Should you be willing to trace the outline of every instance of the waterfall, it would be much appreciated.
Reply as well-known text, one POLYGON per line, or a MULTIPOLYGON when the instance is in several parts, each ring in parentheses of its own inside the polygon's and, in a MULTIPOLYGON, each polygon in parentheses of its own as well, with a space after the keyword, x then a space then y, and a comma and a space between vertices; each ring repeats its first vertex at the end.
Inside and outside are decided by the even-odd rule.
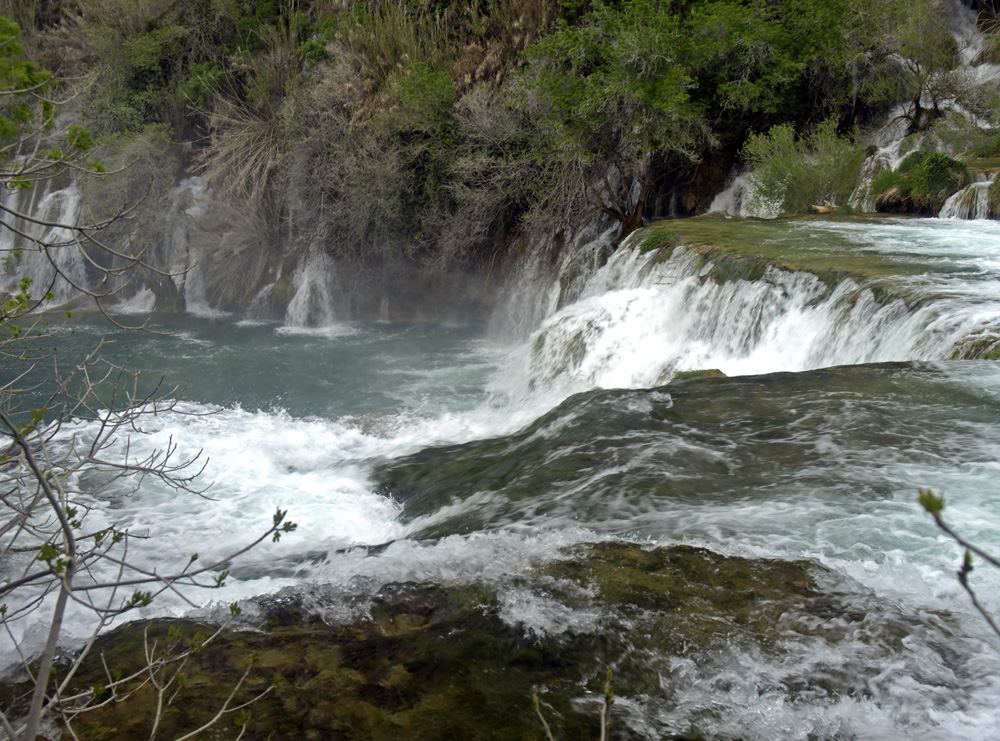
POLYGON ((334 259, 319 249, 311 249, 307 255, 298 262, 293 279, 294 295, 288 305, 284 326, 294 328, 317 328, 328 327, 335 324, 334 300, 337 294, 337 283, 334 259))
POLYGON ((747 217, 773 219, 779 215, 781 210, 781 203, 772 204, 762 203, 755 196, 755 184, 753 174, 738 166, 732 170, 727 179, 722 191, 717 194, 708 208, 708 213, 719 213, 734 217, 747 217))
POLYGON ((951 196, 943 205, 938 215, 941 219, 986 219, 992 216, 989 200, 989 191, 994 179, 982 174, 981 179, 968 185, 951 196))
POLYGON ((722 190, 715 196, 708 209, 708 213, 720 213, 729 216, 743 216, 742 207, 749 185, 748 177, 743 169, 737 167, 732 170, 728 176, 722 190))
MULTIPOLYGON (((865 277, 861 275, 813 273, 713 248, 690 246, 666 247, 643 254, 640 244, 649 231, 641 230, 625 241, 608 263, 588 280, 578 300, 550 314, 519 351, 506 393, 526 395, 548 386, 576 389, 599 387, 650 387, 664 383, 681 370, 719 369, 729 376, 803 370, 839 365, 952 357, 962 345, 1000 325, 1000 305, 986 283, 1000 276, 983 274, 981 266, 990 256, 975 256, 981 246, 969 242, 967 255, 942 257, 956 273, 935 285, 925 276, 865 277)), ((884 235, 850 222, 830 226, 856 238, 907 246, 908 232, 922 227, 898 219, 884 235)), ((983 234, 986 241, 1000 235, 983 234)))
MULTIPOLYGON (((71 229, 41 225, 11 216, 11 211, 29 214, 38 221, 71 226, 88 220, 81 212, 82 195, 79 186, 60 178, 37 182, 32 189, 10 192, 2 201, 11 227, 0 230, 0 254, 12 258, 0 278, 0 291, 12 293, 23 276, 33 279, 32 292, 38 296, 50 289, 53 295, 47 306, 59 306, 80 298, 80 290, 104 293, 118 284, 106 285, 104 273, 91 264, 106 265, 110 256, 103 254, 101 248, 78 244, 71 229)), ((192 222, 206 212, 205 185, 201 178, 191 177, 182 181, 157 203, 140 205, 152 213, 156 228, 149 233, 149 226, 135 227, 130 220, 112 224, 111 232, 96 235, 99 240, 111 239, 116 245, 122 240, 144 245, 142 256, 143 263, 165 274, 148 271, 125 279, 114 310, 122 312, 149 311, 156 305, 169 309, 179 309, 174 300, 185 292, 190 293, 195 307, 205 303, 203 286, 196 267, 197 257, 190 252, 192 222)))
POLYGON ((31 214, 37 221, 72 225, 77 222, 80 199, 79 190, 72 184, 43 182, 30 189, 14 191, 4 197, 5 221, 9 221, 11 228, 0 229, 0 255, 11 259, 0 276, 0 290, 14 294, 22 277, 29 277, 33 280, 31 294, 37 298, 50 290, 53 296, 48 305, 63 304, 79 295, 73 284, 87 286, 86 261, 70 230, 31 222, 14 216, 10 212, 31 214))
POLYGON ((489 333, 494 336, 522 339, 535 329, 544 318, 566 304, 576 299, 587 282, 606 262, 613 249, 613 239, 618 230, 617 226, 602 231, 597 224, 588 224, 569 234, 563 232, 538 238, 530 245, 515 267, 504 289, 505 301, 496 308, 489 321, 489 333))
POLYGON ((173 281, 184 296, 184 310, 198 315, 211 316, 217 313, 209 307, 208 293, 198 255, 192 249, 192 226, 207 213, 208 203, 207 186, 201 177, 193 176, 182 179, 169 195, 169 217, 165 225, 167 231, 163 236, 161 253, 158 257, 160 263, 174 275, 173 281))

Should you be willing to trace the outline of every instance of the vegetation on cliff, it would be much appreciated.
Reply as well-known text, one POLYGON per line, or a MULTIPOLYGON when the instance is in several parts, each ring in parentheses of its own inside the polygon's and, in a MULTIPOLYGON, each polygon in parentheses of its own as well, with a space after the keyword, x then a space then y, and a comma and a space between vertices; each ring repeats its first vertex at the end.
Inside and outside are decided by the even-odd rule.
POLYGON ((492 265, 532 226, 573 223, 603 212, 627 233, 653 215, 699 211, 743 150, 754 165, 782 169, 792 149, 816 171, 835 171, 818 185, 791 184, 781 199, 787 209, 800 210, 818 201, 843 202, 860 150, 841 143, 858 126, 881 125, 894 105, 910 131, 925 131, 944 119, 945 105, 958 102, 974 124, 993 110, 994 93, 960 74, 960 47, 937 0, 782 0, 778 2, 606 0, 483 0, 471 4, 442 0, 340 3, 329 0, 65 0, 13 5, 34 58, 61 75, 97 69, 78 113, 103 143, 170 136, 183 158, 163 161, 163 181, 172 182, 180 167, 202 171, 216 201, 197 241, 219 307, 245 308, 264 284, 278 282, 286 252, 317 243, 370 284, 397 264, 445 272, 492 265))

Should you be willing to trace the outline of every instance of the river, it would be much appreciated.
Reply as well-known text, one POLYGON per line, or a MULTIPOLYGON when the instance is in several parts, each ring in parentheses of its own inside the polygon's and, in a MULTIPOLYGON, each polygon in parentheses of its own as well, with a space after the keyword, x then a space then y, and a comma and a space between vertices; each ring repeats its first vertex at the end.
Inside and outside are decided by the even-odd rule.
MULTIPOLYGON (((190 597, 210 604, 192 613, 211 618, 225 602, 243 600, 249 619, 260 595, 308 594, 328 622, 352 620, 389 584, 488 584, 499 596, 501 618, 516 629, 546 637, 617 631, 614 669, 659 678, 639 690, 623 683, 616 711, 635 736, 651 738, 696 730, 707 738, 993 738, 1000 723, 1000 647, 954 578, 961 552, 916 505, 917 487, 932 487, 948 496, 947 518, 963 535, 989 548, 1000 544, 1000 369, 993 360, 950 359, 1000 328, 1000 223, 882 218, 766 223, 705 219, 668 225, 688 241, 728 245, 728 252, 688 247, 645 252, 632 240, 580 279, 571 297, 553 280, 545 319, 527 337, 500 339, 480 326, 346 322, 308 330, 223 316, 153 316, 151 327, 165 335, 121 330, 79 318, 52 327, 60 358, 72 359, 104 336, 107 358, 139 369, 142 382, 185 386, 177 410, 146 419, 147 434, 131 436, 131 456, 177 444, 177 456, 208 459, 200 481, 213 484, 201 498, 148 483, 129 498, 93 500, 90 525, 114 522, 151 539, 133 544, 132 558, 151 567, 222 554, 266 528, 276 507, 287 509, 299 529, 235 562, 225 588, 190 597), (807 563, 823 592, 851 608, 775 626, 766 640, 732 631, 727 639, 689 652, 642 639, 646 618, 624 617, 614 604, 568 598, 538 571, 582 544, 696 545, 729 556, 807 563), (719 369, 727 376, 672 379, 678 371, 719 369)), ((1000 574, 985 567, 974 570, 973 582, 988 608, 1000 613, 1000 574)), ((168 592, 140 615, 192 615, 191 606, 168 592)), ((92 423, 64 427, 57 444, 94 434, 92 423)), ((20 636, 29 650, 42 636, 29 625, 20 636)), ((68 630, 83 634, 86 615, 74 612, 68 630)))

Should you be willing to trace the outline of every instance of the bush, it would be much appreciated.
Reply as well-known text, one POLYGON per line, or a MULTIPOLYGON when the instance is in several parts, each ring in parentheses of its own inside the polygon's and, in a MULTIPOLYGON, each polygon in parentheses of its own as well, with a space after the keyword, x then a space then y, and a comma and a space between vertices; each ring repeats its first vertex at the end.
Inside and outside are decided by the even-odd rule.
POLYGON ((752 168, 756 189, 753 199, 758 210, 775 204, 784 212, 805 212, 814 204, 842 205, 846 202, 855 186, 866 151, 849 140, 836 134, 836 121, 829 119, 819 125, 814 133, 807 138, 796 137, 793 126, 789 124, 774 126, 768 132, 750 136, 742 150, 742 157, 752 168))
POLYGON ((907 157, 900 166, 900 171, 910 177, 912 192, 919 200, 928 201, 938 198, 942 201, 965 184, 968 178, 966 166, 941 152, 918 152, 907 157))
POLYGON ((883 171, 873 180, 872 191, 876 198, 877 207, 882 208, 891 203, 924 211, 937 212, 949 197, 967 184, 969 180, 968 168, 962 163, 941 152, 931 151, 919 151, 908 155, 895 171, 883 171))

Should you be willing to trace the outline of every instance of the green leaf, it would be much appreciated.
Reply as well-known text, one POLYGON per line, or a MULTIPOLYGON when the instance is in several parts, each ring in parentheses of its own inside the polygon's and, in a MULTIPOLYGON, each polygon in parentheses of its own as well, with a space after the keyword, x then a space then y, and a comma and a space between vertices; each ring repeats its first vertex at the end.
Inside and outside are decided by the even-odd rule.
POLYGON ((86 151, 90 149, 94 146, 94 141, 89 131, 85 128, 77 124, 71 124, 67 129, 66 139, 71 148, 80 151, 86 151))
POLYGON ((41 548, 35 560, 41 561, 50 562, 56 559, 59 555, 59 551, 50 543, 45 543, 41 548))
POLYGON ((929 489, 919 489, 919 502, 925 511, 934 516, 938 516, 943 510, 945 506, 945 501, 943 497, 939 496, 929 489))

